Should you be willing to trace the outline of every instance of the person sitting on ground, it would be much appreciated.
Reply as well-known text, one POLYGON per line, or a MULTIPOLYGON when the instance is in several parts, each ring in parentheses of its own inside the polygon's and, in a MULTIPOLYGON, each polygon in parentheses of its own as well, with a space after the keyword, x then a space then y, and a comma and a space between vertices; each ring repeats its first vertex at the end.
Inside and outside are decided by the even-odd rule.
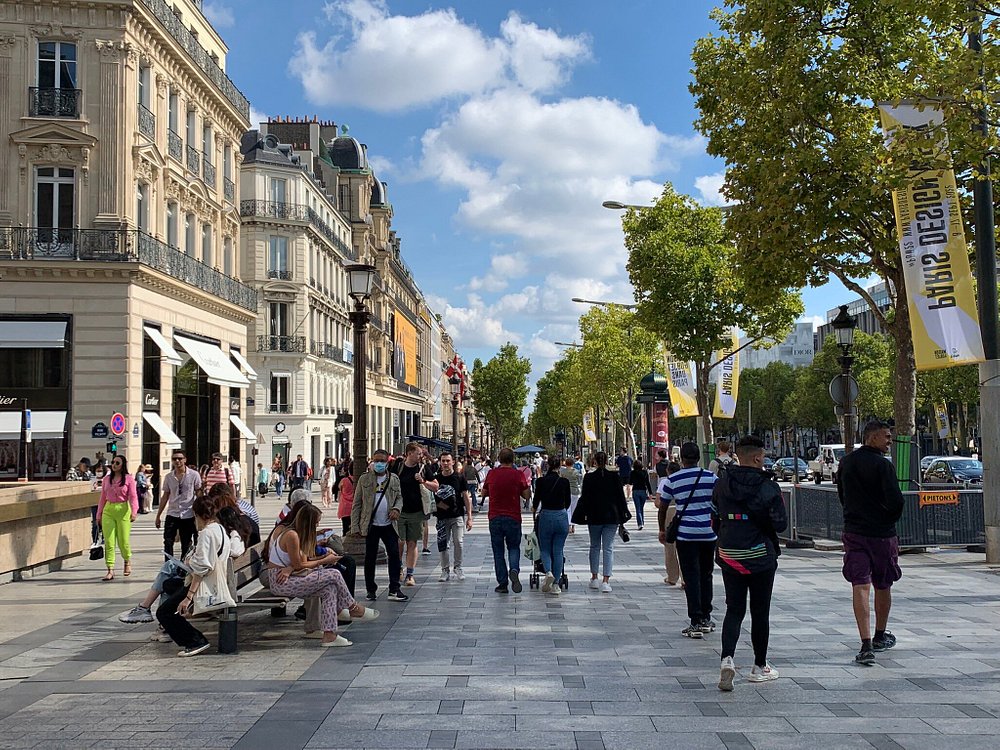
POLYGON ((332 567, 341 557, 331 550, 317 546, 317 525, 322 512, 310 503, 300 503, 292 526, 277 525, 270 535, 266 545, 267 567, 262 574, 262 579, 272 592, 281 596, 303 597, 318 596, 320 600, 320 619, 323 647, 341 647, 353 645, 345 638, 337 634, 337 614, 346 608, 353 620, 373 620, 379 616, 377 610, 370 610, 355 602, 340 571, 332 567))
POLYGON ((198 541, 185 564, 191 571, 184 579, 171 578, 164 581, 164 594, 155 616, 169 637, 182 648, 177 656, 188 657, 202 653, 210 647, 207 638, 187 620, 190 615, 196 614, 195 601, 199 599, 198 592, 235 607, 235 600, 227 582, 228 561, 231 554, 231 539, 217 519, 219 508, 218 495, 208 495, 195 499, 193 507, 199 531, 198 541), (211 590, 201 592, 203 586, 211 590))

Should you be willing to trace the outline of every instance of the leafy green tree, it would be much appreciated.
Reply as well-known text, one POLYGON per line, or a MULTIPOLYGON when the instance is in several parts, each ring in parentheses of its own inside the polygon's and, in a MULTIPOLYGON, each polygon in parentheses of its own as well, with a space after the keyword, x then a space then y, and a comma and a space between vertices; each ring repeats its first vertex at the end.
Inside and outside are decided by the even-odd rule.
MULTIPOLYGON (((940 134, 932 133, 899 140, 891 153, 886 149, 874 102, 925 99, 936 101, 945 112, 951 152, 964 191, 975 176, 973 166, 998 145, 994 127, 985 139, 972 127, 977 106, 988 106, 994 123, 996 104, 978 88, 984 63, 987 80, 997 80, 996 15, 987 15, 986 47, 981 57, 965 48, 967 30, 978 25, 976 4, 961 0, 793 0, 777 3, 767 0, 731 0, 713 14, 721 32, 699 40, 693 53, 694 81, 691 87, 701 114, 695 126, 709 138, 708 151, 726 161, 725 197, 734 204, 726 224, 739 249, 737 266, 750 291, 777 283, 791 287, 820 286, 834 277, 867 301, 894 342, 893 410, 898 433, 913 434, 916 385, 911 329, 890 191, 903 184, 913 155, 940 134), (892 304, 883 312, 866 289, 856 281, 875 273, 888 284, 892 304)), ((795 408, 809 410, 802 400, 795 408)))
POLYGON ((530 360, 519 356, 517 346, 509 342, 502 346, 497 354, 484 364, 478 358, 473 365, 472 382, 477 406, 483 413, 488 423, 494 428, 497 444, 502 447, 516 440, 524 427, 523 412, 526 405, 528 392, 527 378, 531 371, 530 360))
POLYGON ((713 441, 713 428, 709 396, 709 371, 718 364, 715 352, 731 346, 731 329, 735 326, 744 331, 752 343, 783 338, 802 311, 801 298, 790 288, 759 281, 767 290, 751 289, 735 271, 736 251, 720 209, 701 206, 688 196, 679 194, 667 183, 656 205, 640 210, 630 210, 623 219, 626 246, 629 251, 628 270, 638 303, 638 319, 644 327, 658 335, 672 354, 681 360, 694 362, 700 420, 704 440, 713 441))

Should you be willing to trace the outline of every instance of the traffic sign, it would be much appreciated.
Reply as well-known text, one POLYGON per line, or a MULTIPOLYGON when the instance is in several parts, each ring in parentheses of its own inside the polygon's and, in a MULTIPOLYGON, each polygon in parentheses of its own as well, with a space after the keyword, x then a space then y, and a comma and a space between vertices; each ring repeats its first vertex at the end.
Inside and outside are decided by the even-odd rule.
POLYGON ((112 415, 110 422, 110 429, 112 434, 117 437, 123 436, 127 428, 127 422, 123 414, 117 412, 112 415))
POLYGON ((834 377, 829 386, 829 392, 831 397, 835 404, 842 407, 847 405, 844 401, 844 378, 847 377, 848 401, 853 404, 857 401, 859 394, 859 387, 857 382, 853 376, 840 374, 834 377))

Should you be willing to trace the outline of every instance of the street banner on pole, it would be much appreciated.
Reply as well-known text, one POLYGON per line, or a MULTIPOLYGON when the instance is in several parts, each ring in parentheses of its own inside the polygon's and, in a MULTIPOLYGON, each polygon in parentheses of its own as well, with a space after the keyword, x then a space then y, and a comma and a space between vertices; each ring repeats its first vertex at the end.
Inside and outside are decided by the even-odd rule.
POLYGON ((916 369, 922 371, 981 362, 985 358, 954 173, 948 155, 948 142, 942 113, 932 106, 902 103, 897 105, 879 104, 883 130, 890 148, 898 135, 908 132, 934 132, 936 140, 935 145, 920 152, 910 164, 907 184, 892 194, 915 353, 916 369))
POLYGON ((946 405, 942 404, 934 404, 934 414, 936 431, 939 439, 950 437, 950 421, 946 405))
POLYGON ((731 331, 731 345, 727 351, 716 352, 716 360, 721 362, 717 365, 716 396, 713 412, 713 417, 730 419, 735 416, 739 383, 739 355, 737 351, 739 346, 738 337, 735 331, 731 331))
POLYGON ((593 408, 589 408, 583 413, 582 424, 586 442, 596 442, 598 438, 595 427, 595 416, 593 408))
POLYGON ((652 414, 650 434, 653 447, 665 449, 669 448, 668 405, 661 402, 655 402, 651 404, 652 410, 652 414))
POLYGON ((696 395, 696 387, 690 362, 681 362, 668 353, 665 362, 668 375, 668 391, 674 416, 681 417, 698 416, 698 409, 696 395))

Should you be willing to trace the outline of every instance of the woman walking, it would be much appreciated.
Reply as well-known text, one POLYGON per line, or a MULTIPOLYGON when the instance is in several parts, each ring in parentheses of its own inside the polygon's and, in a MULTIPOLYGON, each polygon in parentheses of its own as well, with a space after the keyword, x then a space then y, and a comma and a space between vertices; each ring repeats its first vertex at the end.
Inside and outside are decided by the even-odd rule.
POLYGON ((560 461, 556 456, 549 456, 547 467, 547 473, 537 481, 533 504, 533 509, 537 514, 538 523, 537 528, 542 566, 546 576, 541 586, 541 592, 558 595, 560 591, 559 582, 563 574, 564 548, 569 531, 567 511, 571 504, 570 482, 560 475, 560 461))
POLYGON ((620 524, 624 523, 627 511, 624 489, 618 472, 607 470, 607 453, 598 451, 593 457, 595 469, 583 478, 579 509, 583 508, 590 535, 590 560, 591 580, 588 586, 592 589, 599 589, 604 593, 610 593, 612 589, 609 580, 612 574, 613 564, 614 539, 620 524), (598 582, 599 568, 603 574, 603 582, 598 582))
POLYGON ((142 464, 140 464, 134 476, 138 501, 138 513, 143 514, 147 513, 146 502, 147 495, 150 489, 147 474, 147 468, 142 464))
POLYGON ((346 473, 339 482, 337 515, 341 520, 342 524, 343 536, 347 536, 350 531, 351 515, 354 497, 353 462, 349 461, 344 469, 346 473))
POLYGON ((567 457, 564 461, 564 465, 559 471, 560 476, 564 478, 568 481, 570 488, 570 505, 567 516, 569 521, 568 533, 571 534, 575 533, 575 527, 572 523, 572 517, 579 501, 582 485, 582 476, 580 470, 576 468, 573 457, 567 457))
POLYGON ((324 508, 330 508, 332 501, 332 486, 335 480, 335 468, 333 459, 327 456, 324 460, 320 478, 321 486, 321 499, 324 508))
POLYGON ((101 493, 97 513, 97 522, 101 527, 105 541, 105 561, 108 574, 101 580, 110 581, 114 579, 115 548, 117 544, 124 561, 123 575, 127 577, 131 575, 131 560, 130 535, 131 523, 135 521, 139 507, 135 479, 129 473, 125 456, 118 454, 112 460, 110 470, 104 477, 101 483, 101 493))
POLYGON ((271 478, 276 490, 277 495, 280 500, 283 491, 285 478, 284 473, 281 455, 276 453, 271 468, 271 478))
POLYGON ((320 600, 320 624, 322 628, 322 647, 343 647, 352 645, 351 641, 337 634, 337 613, 347 608, 352 620, 375 620, 379 613, 375 610, 370 610, 355 602, 340 571, 332 567, 341 557, 327 548, 317 549, 316 528, 321 515, 320 509, 308 503, 301 503, 291 526, 280 525, 275 528, 267 542, 267 584, 272 592, 281 596, 299 597, 318 596, 320 600), (316 555, 322 550, 324 554, 316 555))
POLYGON ((650 485, 648 472, 644 467, 639 459, 636 459, 633 464, 630 473, 629 483, 632 489, 632 498, 635 508, 635 514, 638 530, 642 530, 644 526, 644 506, 652 490, 650 485))
POLYGON ((660 478, 656 494, 654 498, 654 505, 657 510, 658 523, 660 535, 659 539, 664 548, 665 583, 670 586, 680 585, 683 590, 684 583, 677 554, 675 543, 666 543, 665 538, 665 531, 670 525, 676 513, 676 506, 670 504, 669 497, 664 497, 662 488, 664 479, 680 470, 680 464, 670 460, 665 469, 665 474, 660 478))

